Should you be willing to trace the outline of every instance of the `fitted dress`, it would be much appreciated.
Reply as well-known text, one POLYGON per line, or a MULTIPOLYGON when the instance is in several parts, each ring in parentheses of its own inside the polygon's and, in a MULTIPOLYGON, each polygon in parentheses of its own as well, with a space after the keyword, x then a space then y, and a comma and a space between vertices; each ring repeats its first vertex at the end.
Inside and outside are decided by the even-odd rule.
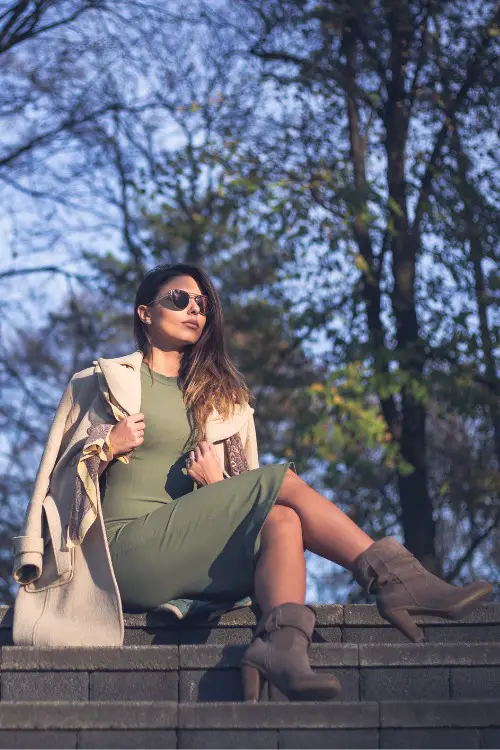
POLYGON ((114 572, 125 611, 170 610, 179 618, 199 613, 209 617, 253 603, 254 573, 261 549, 261 528, 275 502, 288 468, 296 469, 293 462, 270 464, 208 485, 198 486, 186 471, 186 459, 193 448, 192 433, 181 389, 175 376, 171 377, 152 371, 142 362, 141 369, 141 409, 145 422, 144 442, 134 450, 129 464, 113 460, 101 477, 101 500, 104 523, 114 572))

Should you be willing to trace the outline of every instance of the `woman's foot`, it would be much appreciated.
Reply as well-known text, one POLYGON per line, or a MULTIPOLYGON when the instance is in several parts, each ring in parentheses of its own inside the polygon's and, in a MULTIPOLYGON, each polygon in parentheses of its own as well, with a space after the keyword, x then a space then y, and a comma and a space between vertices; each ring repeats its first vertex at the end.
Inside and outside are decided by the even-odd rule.
POLYGON ((341 685, 336 676, 313 672, 310 666, 308 650, 316 620, 314 612, 306 605, 290 602, 286 602, 275 607, 261 617, 257 625, 254 639, 245 652, 241 662, 244 696, 245 701, 258 702, 264 681, 268 680, 291 700, 334 700, 341 692, 341 685))
POLYGON ((374 543, 354 560, 352 571, 355 579, 367 593, 375 594, 377 607, 381 616, 390 622, 414 642, 425 642, 426 638, 421 630, 412 619, 411 615, 432 615, 454 620, 461 619, 474 610, 489 594, 493 587, 488 581, 479 581, 462 586, 455 586, 447 583, 427 570, 410 552, 393 537, 384 537, 374 543))

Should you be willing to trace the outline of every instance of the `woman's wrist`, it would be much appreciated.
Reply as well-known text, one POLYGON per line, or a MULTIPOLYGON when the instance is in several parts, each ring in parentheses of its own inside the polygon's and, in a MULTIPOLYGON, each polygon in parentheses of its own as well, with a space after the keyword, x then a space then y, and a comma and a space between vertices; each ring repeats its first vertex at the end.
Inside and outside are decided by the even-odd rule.
POLYGON ((115 453, 113 445, 111 440, 111 436, 109 436, 107 442, 108 452, 107 450, 108 456, 108 461, 112 461, 115 456, 115 453))

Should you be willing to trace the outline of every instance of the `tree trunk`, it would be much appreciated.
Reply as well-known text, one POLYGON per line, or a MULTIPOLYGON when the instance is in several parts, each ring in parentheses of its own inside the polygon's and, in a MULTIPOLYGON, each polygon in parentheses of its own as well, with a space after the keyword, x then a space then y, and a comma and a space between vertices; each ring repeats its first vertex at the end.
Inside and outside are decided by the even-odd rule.
POLYGON ((415 302, 415 282, 416 260, 420 248, 419 233, 410 231, 407 210, 407 190, 405 178, 405 163, 409 116, 405 84, 407 58, 412 40, 413 30, 406 3, 402 2, 387 3, 387 19, 391 37, 391 52, 389 61, 390 77, 387 81, 387 98, 385 114, 387 167, 387 179, 389 198, 389 219, 391 226, 392 265, 394 281, 392 304, 396 323, 397 353, 404 380, 401 393, 402 405, 402 429, 400 443, 402 457, 414 468, 413 472, 406 476, 399 472, 398 481, 405 543, 409 550, 431 571, 440 574, 441 567, 436 555, 435 544, 436 527, 427 482, 426 451, 426 406, 412 394, 411 384, 422 381, 425 362, 424 343, 420 337, 415 302))

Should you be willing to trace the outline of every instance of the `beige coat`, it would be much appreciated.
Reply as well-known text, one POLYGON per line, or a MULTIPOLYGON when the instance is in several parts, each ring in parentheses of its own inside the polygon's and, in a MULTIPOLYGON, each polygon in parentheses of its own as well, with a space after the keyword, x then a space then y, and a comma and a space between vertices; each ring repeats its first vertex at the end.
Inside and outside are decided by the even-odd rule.
MULTIPOLYGON (((135 350, 132 354, 117 358, 100 358, 89 367, 75 374, 67 386, 57 408, 37 474, 31 499, 28 505, 20 535, 12 538, 14 560, 13 577, 20 585, 14 605, 13 644, 46 647, 95 646, 124 646, 124 625, 121 600, 111 561, 99 499, 97 516, 88 526, 80 544, 68 545, 68 525, 74 501, 78 466, 91 429, 96 425, 116 422, 117 414, 130 415, 140 412, 141 402, 140 366, 143 359, 143 353, 135 350)), ((237 407, 232 419, 225 420, 214 410, 206 422, 206 439, 214 444, 226 477, 230 466, 223 440, 232 436, 241 438, 249 470, 259 467, 253 409, 247 402, 244 407, 237 407)))

